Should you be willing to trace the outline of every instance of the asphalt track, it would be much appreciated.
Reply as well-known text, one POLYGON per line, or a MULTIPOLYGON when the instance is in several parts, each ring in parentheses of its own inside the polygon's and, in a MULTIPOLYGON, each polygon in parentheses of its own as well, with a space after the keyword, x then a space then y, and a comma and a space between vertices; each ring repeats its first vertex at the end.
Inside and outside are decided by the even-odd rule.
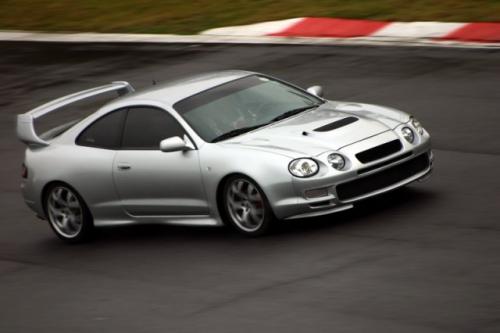
POLYGON ((500 50, 488 50, 346 46, 134 45, 0 43, 0 199, 2 216, 0 226, 0 332, 451 332, 500 332, 500 50), (436 159, 432 179, 360 204, 353 210, 329 216, 287 223, 275 234, 259 239, 244 239, 225 229, 145 226, 101 230, 93 243, 74 246, 64 245, 53 236, 47 225, 35 218, 20 198, 19 183, 23 146, 15 139, 14 115, 61 95, 115 80, 127 80, 139 87, 193 73, 232 68, 248 69, 272 74, 304 86, 322 84, 329 99, 360 101, 387 105, 406 110, 418 117, 432 134, 436 159))

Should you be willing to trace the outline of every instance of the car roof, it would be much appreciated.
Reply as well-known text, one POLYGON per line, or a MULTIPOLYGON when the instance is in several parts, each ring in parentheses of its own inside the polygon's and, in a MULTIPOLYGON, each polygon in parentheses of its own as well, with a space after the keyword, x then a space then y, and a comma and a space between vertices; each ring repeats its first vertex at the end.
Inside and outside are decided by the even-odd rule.
POLYGON ((172 106, 179 101, 196 94, 222 84, 257 73, 240 70, 227 70, 225 71, 213 72, 194 75, 186 77, 165 83, 153 85, 151 87, 128 94, 114 100, 110 104, 117 102, 123 103, 124 101, 132 103, 137 100, 148 100, 160 102, 172 106))

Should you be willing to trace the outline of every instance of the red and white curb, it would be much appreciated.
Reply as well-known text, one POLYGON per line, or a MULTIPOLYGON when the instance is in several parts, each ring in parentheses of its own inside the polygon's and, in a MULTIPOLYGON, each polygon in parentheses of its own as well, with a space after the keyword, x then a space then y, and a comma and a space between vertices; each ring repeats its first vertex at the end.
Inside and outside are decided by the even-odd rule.
POLYGON ((458 23, 436 22, 391 22, 367 20, 328 18, 305 17, 276 21, 272 21, 240 26, 217 28, 204 31, 201 35, 220 36, 247 36, 305 37, 326 38, 347 38, 364 37, 385 39, 406 39, 410 40, 421 39, 430 39, 434 41, 450 41, 500 43, 500 23, 458 23))
POLYGON ((78 33, 54 33, 19 31, 0 31, 0 41, 29 42, 105 43, 198 43, 203 44, 216 43, 239 44, 321 45, 358 45, 421 46, 451 47, 468 48, 500 48, 500 23, 456 23, 434 22, 391 22, 327 18, 294 18, 285 20, 265 22, 241 26, 217 28, 204 31, 197 35, 137 34, 94 33, 90 32, 78 33))

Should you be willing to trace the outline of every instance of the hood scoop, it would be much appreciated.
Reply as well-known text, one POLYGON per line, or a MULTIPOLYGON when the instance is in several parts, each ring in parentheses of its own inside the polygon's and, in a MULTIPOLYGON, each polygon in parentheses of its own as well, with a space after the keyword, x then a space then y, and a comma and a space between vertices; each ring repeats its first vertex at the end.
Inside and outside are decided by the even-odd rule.
POLYGON ((344 118, 314 129, 315 132, 326 132, 331 131, 358 121, 358 118, 353 116, 349 116, 349 117, 344 118))

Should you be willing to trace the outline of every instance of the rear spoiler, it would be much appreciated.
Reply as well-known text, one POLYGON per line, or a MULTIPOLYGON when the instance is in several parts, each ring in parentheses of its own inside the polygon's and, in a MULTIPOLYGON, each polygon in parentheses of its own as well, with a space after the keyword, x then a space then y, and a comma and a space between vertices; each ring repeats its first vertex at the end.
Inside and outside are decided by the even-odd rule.
POLYGON ((36 133, 34 127, 34 120, 40 117, 56 110, 70 104, 92 97, 109 92, 116 91, 119 96, 134 92, 134 88, 127 82, 123 81, 117 81, 109 84, 74 93, 57 99, 42 105, 26 113, 17 116, 17 137, 23 142, 29 145, 39 145, 46 146, 50 144, 39 137, 36 133))

